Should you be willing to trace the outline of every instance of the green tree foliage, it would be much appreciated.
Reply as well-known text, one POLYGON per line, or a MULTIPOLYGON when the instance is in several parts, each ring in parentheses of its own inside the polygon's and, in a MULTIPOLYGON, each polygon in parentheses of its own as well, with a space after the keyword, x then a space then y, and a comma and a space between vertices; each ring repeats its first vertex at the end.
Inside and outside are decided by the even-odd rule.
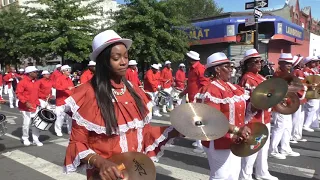
POLYGON ((223 8, 218 7, 217 3, 213 0, 162 0, 167 2, 172 6, 176 8, 174 9, 178 12, 177 13, 181 14, 190 20, 198 19, 208 17, 215 16, 220 14, 223 12, 223 8))
POLYGON ((27 3, 26 10, 33 20, 33 30, 25 34, 24 38, 32 44, 32 48, 31 52, 36 52, 42 55, 62 56, 63 64, 65 60, 77 61, 80 62, 88 58, 91 50, 92 35, 98 31, 95 26, 99 19, 97 18, 101 13, 99 10, 98 4, 102 2, 102 0, 32 0, 27 3))
POLYGON ((123 6, 120 10, 113 14, 114 24, 112 28, 123 37, 132 39, 134 42, 130 52, 130 58, 138 60, 144 70, 145 63, 150 64, 148 63, 164 62, 165 60, 176 61, 180 61, 184 59, 184 55, 188 47, 188 36, 180 27, 184 27, 188 26, 187 19, 183 16, 177 13, 176 12, 174 6, 168 6, 167 2, 159 2, 156 0, 128 0, 126 5, 123 6))
POLYGON ((29 30, 29 17, 26 16, 26 13, 22 12, 17 6, 11 5, 4 9, 0 13, 0 64, 15 64, 19 63, 20 59, 26 54, 26 45, 23 38, 24 33, 29 30))

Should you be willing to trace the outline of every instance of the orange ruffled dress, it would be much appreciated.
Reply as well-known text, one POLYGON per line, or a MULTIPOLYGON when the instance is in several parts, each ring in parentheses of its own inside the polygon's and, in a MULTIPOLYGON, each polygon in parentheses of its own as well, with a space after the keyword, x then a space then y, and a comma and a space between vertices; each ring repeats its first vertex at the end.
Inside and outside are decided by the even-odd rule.
MULTIPOLYGON (((87 175, 88 179, 93 173, 93 169, 86 164, 82 164, 80 160, 84 158, 89 154, 96 153, 105 158, 109 158, 113 155, 125 152, 141 152, 148 155, 153 161, 157 161, 164 154, 160 147, 168 143, 173 143, 173 138, 180 134, 171 126, 159 127, 154 127, 149 124, 152 117, 151 109, 153 104, 139 87, 135 85, 132 86, 145 104, 146 113, 144 115, 140 115, 138 108, 134 100, 128 91, 128 90, 121 96, 116 96, 114 103, 115 113, 118 120, 118 128, 114 129, 111 136, 106 135, 106 131, 105 124, 96 100, 93 88, 89 82, 76 89, 73 95, 66 99, 66 105, 70 107, 73 114, 72 117, 73 121, 72 126, 72 131, 69 144, 67 148, 65 160, 65 165, 64 169, 66 173, 77 171, 83 168, 87 169, 87 175)), ((124 83, 118 84, 111 82, 114 89, 118 91, 124 87, 124 83)))

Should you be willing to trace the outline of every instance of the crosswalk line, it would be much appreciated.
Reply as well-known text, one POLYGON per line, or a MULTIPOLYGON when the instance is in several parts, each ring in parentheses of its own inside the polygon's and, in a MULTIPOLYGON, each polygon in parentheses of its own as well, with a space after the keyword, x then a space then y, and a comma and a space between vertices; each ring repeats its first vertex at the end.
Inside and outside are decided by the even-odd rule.
POLYGON ((39 172, 51 178, 61 180, 61 179, 68 180, 72 180, 76 179, 80 180, 82 179, 86 179, 86 176, 78 173, 74 173, 70 174, 67 175, 63 173, 63 171, 62 167, 45 160, 41 158, 30 155, 19 150, 14 150, 14 151, 3 153, 2 155, 8 158, 39 172))
POLYGON ((169 121, 154 119, 153 120, 152 118, 151 123, 154 123, 166 125, 171 125, 171 122, 169 121))
POLYGON ((205 174, 201 174, 193 171, 190 171, 183 169, 171 166, 159 163, 155 163, 156 168, 157 172, 157 173, 169 176, 175 179, 186 180, 204 180, 209 179, 209 176, 205 174))
POLYGON ((281 174, 286 174, 299 177, 307 178, 311 179, 316 177, 314 177, 315 173, 315 170, 298 167, 291 166, 287 165, 280 164, 269 162, 269 170, 274 172, 283 173, 281 174))

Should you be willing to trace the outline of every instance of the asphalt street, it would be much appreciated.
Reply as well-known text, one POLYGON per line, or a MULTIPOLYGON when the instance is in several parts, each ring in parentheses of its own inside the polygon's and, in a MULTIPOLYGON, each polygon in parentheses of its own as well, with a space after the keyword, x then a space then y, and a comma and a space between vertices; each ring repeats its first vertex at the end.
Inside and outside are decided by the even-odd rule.
MULTIPOLYGON (((43 147, 30 146, 28 147, 23 146, 20 139, 21 135, 22 117, 17 108, 11 110, 7 104, 1 105, 0 113, 6 114, 8 123, 7 125, 8 129, 7 134, 0 138, 0 162, 1 166, 0 171, 0 180, 50 180, 54 179, 63 180, 69 180, 73 179, 82 180, 86 179, 84 173, 75 173, 64 175, 62 169, 64 160, 65 150, 68 143, 68 135, 66 134, 62 137, 58 137, 53 133, 53 129, 41 132, 40 140, 44 143, 43 147)), ((175 179, 190 180, 205 180, 209 179, 209 166, 205 154, 193 153, 192 140, 182 138, 177 138, 173 146, 165 147, 164 155, 156 165, 157 173, 157 180, 171 180, 175 179)), ((278 160, 269 158, 269 168, 272 174, 282 180, 293 180, 320 179, 320 132, 308 133, 304 131, 304 137, 309 141, 291 145, 293 149, 302 155, 299 157, 290 157, 285 160, 278 160)), ((153 125, 158 126, 170 125, 168 113, 163 115, 165 116, 153 120, 153 125)), ((65 127, 64 132, 67 132, 65 127)))

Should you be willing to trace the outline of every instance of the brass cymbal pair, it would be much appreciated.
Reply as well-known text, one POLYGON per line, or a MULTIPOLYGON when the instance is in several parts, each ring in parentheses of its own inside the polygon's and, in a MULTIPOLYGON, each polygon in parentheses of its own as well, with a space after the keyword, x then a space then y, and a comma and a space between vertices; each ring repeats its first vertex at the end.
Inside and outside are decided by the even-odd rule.
POLYGON ((320 99, 320 76, 316 75, 309 75, 311 76, 307 76, 303 82, 304 83, 305 83, 308 88, 307 92, 306 93, 306 99, 320 99))
POLYGON ((303 89, 303 85, 299 79, 289 74, 285 74, 284 76, 280 77, 272 78, 265 81, 258 85, 252 93, 251 98, 251 102, 254 107, 262 110, 267 109, 273 107, 275 111, 279 112, 283 114, 291 114, 297 111, 300 105, 300 100, 296 93, 297 92, 303 89))

